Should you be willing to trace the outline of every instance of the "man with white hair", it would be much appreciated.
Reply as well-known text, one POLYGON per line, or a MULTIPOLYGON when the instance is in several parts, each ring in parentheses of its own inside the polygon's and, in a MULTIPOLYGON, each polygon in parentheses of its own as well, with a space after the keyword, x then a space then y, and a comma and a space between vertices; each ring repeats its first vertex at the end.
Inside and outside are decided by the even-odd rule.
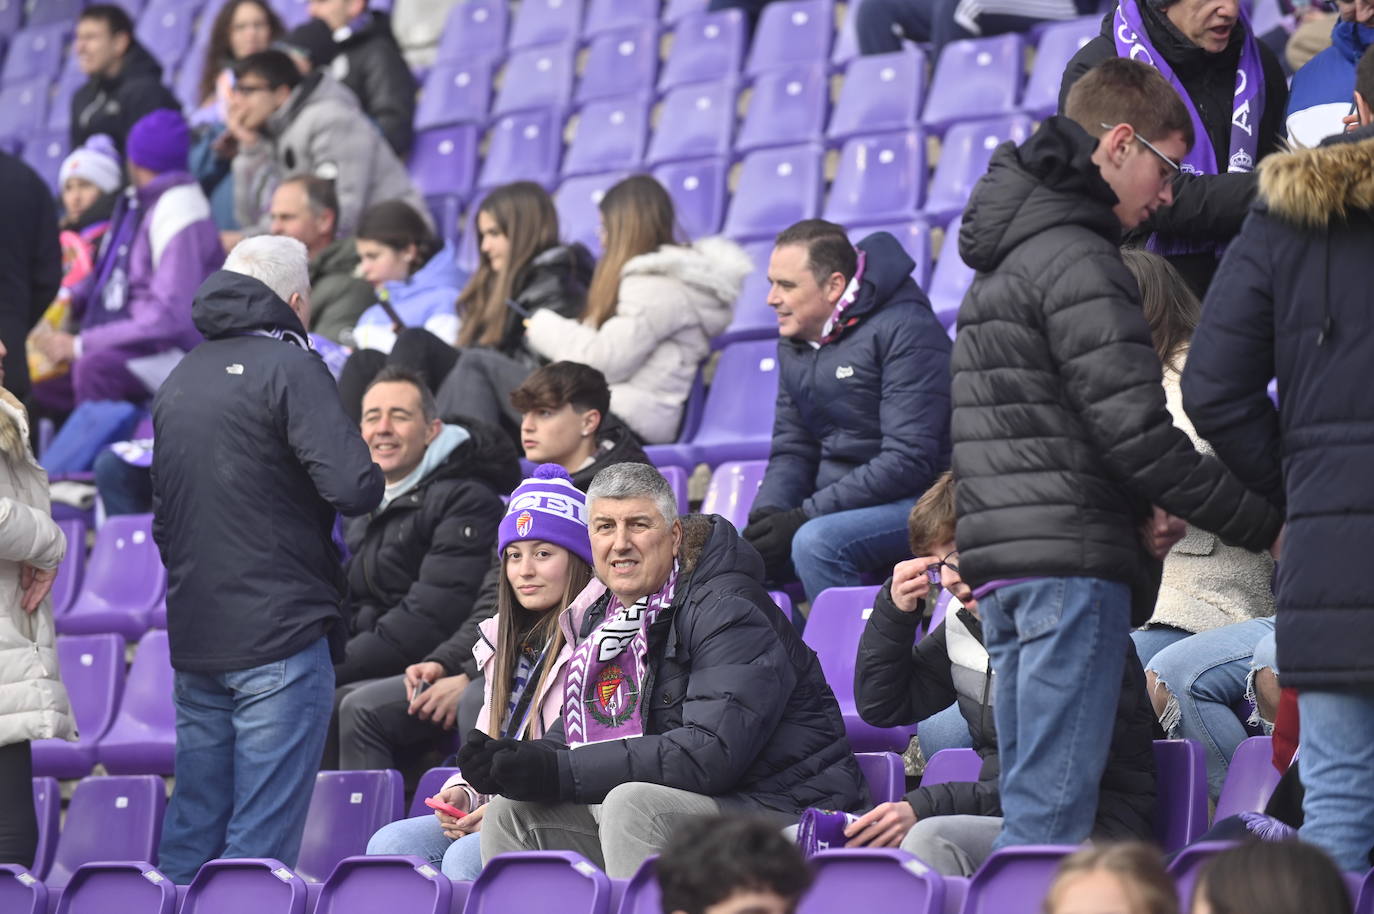
POLYGON ((340 610, 342 574, 331 532, 336 513, 362 515, 378 507, 385 481, 357 430, 341 408, 332 376, 307 339, 310 288, 305 245, 294 239, 260 235, 233 248, 223 268, 202 283, 191 309, 196 328, 207 339, 180 362, 159 390, 154 403, 153 533, 168 573, 168 627, 177 711, 176 782, 161 835, 160 868, 177 883, 188 883, 205 861, 218 857, 270 857, 294 865, 330 714, 335 684, 332 656, 339 658, 345 637, 340 610))

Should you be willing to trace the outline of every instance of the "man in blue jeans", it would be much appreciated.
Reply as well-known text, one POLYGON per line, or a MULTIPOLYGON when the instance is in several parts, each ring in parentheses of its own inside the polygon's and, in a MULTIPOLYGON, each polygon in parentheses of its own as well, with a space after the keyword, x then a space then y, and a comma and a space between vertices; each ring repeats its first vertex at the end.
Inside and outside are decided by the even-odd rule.
POLYGON ((353 516, 375 509, 383 496, 384 480, 354 424, 344 415, 330 371, 308 342, 309 284, 305 246, 291 238, 261 236, 240 243, 198 292, 192 308, 196 327, 207 339, 181 361, 160 389, 154 403, 155 448, 152 468, 154 536, 168 571, 168 626, 177 717, 176 782, 160 841, 160 869, 177 883, 188 883, 205 861, 219 857, 271 857, 294 866, 331 711, 335 684, 331 644, 342 659, 341 566, 330 535, 336 511, 353 516))
POLYGON ((978 272, 961 308, 953 361, 953 448, 960 569, 982 608, 985 639, 996 676, 994 705, 998 726, 1004 827, 996 845, 1075 844, 1090 836, 1132 623, 1142 624, 1152 612, 1164 553, 1184 532, 1179 517, 1251 550, 1270 546, 1281 527, 1281 514, 1271 502, 1245 488, 1214 459, 1199 453, 1167 412, 1160 370, 1135 283, 1119 255, 1119 237, 1172 199, 1171 181, 1193 140, 1194 126, 1180 98, 1158 71, 1129 59, 1113 57, 1084 75, 1071 89, 1064 117, 1050 117, 1023 146, 1002 145, 974 191, 961 228, 958 253, 978 272))

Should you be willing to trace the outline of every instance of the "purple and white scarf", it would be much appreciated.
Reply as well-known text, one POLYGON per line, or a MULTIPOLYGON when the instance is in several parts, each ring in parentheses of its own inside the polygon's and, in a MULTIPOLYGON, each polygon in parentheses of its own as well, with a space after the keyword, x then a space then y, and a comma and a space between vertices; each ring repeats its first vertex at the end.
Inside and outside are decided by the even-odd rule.
POLYGON ((566 737, 570 748, 596 743, 642 736, 644 732, 642 689, 646 681, 648 632, 660 613, 672 604, 680 568, 675 560, 671 573, 661 589, 627 607, 614 595, 610 596, 605 619, 574 651, 569 662, 564 693, 564 717, 566 737))
POLYGON ((855 323, 856 319, 845 319, 845 313, 856 301, 861 290, 866 261, 866 253, 861 249, 856 249, 856 268, 855 273, 822 329, 821 337, 816 347, 830 343, 839 337, 845 329, 855 323))

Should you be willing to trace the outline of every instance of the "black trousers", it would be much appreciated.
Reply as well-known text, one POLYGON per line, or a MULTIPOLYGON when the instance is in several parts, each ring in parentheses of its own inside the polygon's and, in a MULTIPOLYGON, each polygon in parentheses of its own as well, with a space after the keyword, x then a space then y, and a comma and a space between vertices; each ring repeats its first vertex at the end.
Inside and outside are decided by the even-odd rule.
POLYGON ((38 843, 38 825, 33 802, 32 761, 29 740, 0 747, 0 836, 0 864, 17 864, 28 868, 32 867, 38 843))

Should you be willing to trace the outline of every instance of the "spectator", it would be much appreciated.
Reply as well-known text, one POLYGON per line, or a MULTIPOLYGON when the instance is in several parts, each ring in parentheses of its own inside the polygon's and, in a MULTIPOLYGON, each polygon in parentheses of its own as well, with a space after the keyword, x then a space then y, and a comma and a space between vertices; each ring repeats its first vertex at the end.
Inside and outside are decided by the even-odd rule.
MULTIPOLYGON (((593 275, 582 320, 566 317, 547 307, 532 313, 525 332, 525 346, 541 359, 579 361, 602 372, 611 386, 612 408, 643 441, 662 444, 676 439, 684 405, 700 362, 709 354, 711 340, 728 326, 740 287, 752 266, 740 246, 716 236, 686 246, 674 243, 675 217, 672 200, 662 186, 649 175, 634 175, 611 187, 599 203, 604 253, 593 275)), ((448 409, 514 427, 520 418, 507 405, 509 393, 527 377, 531 367, 493 350, 472 349, 465 353, 438 392, 438 401, 448 409)))
MULTIPOLYGON (((492 738, 539 739, 562 715, 564 683, 575 643, 570 639, 572 620, 586 606, 573 602, 591 580, 591 550, 586 525, 586 500, 561 466, 545 463, 513 492, 499 531, 498 552, 501 575, 497 615, 482 622, 476 661, 484 672, 484 702, 475 727, 492 738)), ((458 819, 437 809, 434 814, 391 823, 369 840, 368 854, 416 854, 441 867, 445 875, 456 880, 474 880, 482 868, 479 832, 487 801, 458 774, 448 779, 435 798, 468 814, 458 819)), ((425 679, 405 683, 409 694, 423 693, 425 679)), ((441 712, 446 726, 452 725, 456 703, 451 703, 441 712)), ((384 756, 389 746, 378 746, 384 756)))
POLYGON ((403 161, 408 156, 412 145, 417 86, 392 31, 389 16, 380 10, 369 10, 367 0, 308 0, 308 8, 311 16, 324 22, 333 33, 337 51, 330 65, 333 76, 353 92, 366 115, 376 123, 391 149, 403 161))
POLYGON ((424 205, 401 162, 365 118, 355 98, 329 74, 319 71, 303 77, 290 57, 282 51, 268 50, 245 58, 235 65, 235 82, 227 126, 233 138, 225 147, 226 154, 234 153, 235 211, 238 223, 246 229, 267 230, 266 211, 270 194, 283 179, 299 174, 311 174, 334 181, 340 204, 339 231, 344 235, 355 229, 364 210, 379 201, 402 199, 423 213, 424 205))
POLYGON ((1251 841, 1218 854, 1201 869, 1190 904, 1193 914, 1286 914, 1297 910, 1311 914, 1351 914, 1352 908, 1348 886, 1329 857, 1316 847, 1290 840, 1279 842, 1251 841))
POLYGON ((1253 171, 1258 160, 1283 147, 1287 81, 1275 54, 1252 34, 1239 12, 1240 0, 1119 0, 1116 8, 1104 17, 1101 34, 1082 47, 1069 62, 1061 85, 1060 111, 1065 113, 1069 90, 1084 73, 1101 61, 1113 57, 1128 57, 1156 66, 1182 98, 1189 115, 1194 141, 1173 180, 1173 199, 1141 222, 1132 237, 1150 235, 1151 248, 1168 257, 1200 298, 1204 294, 1217 267, 1218 249, 1237 234, 1256 186, 1253 171))
POLYGON ((1374 350, 1362 328, 1372 300, 1362 281, 1370 243, 1374 240, 1374 167, 1374 127, 1326 139, 1320 148, 1283 155, 1261 173, 1260 199, 1218 274, 1221 281, 1206 300, 1183 384, 1184 405, 1198 432, 1212 444, 1218 456, 1248 485, 1288 511, 1278 581, 1277 646, 1283 686, 1297 688, 1301 716, 1300 755, 1305 794, 1302 839, 1325 850, 1344 871, 1366 871, 1374 839, 1374 701, 1374 666, 1364 645, 1374 630, 1371 585, 1361 572, 1363 548, 1374 528, 1374 488, 1365 467, 1370 449, 1363 434, 1374 414, 1359 376, 1374 350), (1265 388, 1275 372, 1281 399, 1276 409, 1265 388))
POLYGON ((151 393, 150 386, 129 367, 144 357, 192 349, 202 338, 193 324, 191 300, 202 281, 220 266, 224 258, 204 194, 187 169, 189 135, 186 122, 178 112, 160 108, 138 121, 128 133, 127 158, 132 185, 116 207, 96 265, 83 281, 71 290, 72 321, 78 332, 51 331, 35 336, 34 345, 52 364, 71 363, 70 375, 54 378, 35 389, 40 401, 55 411, 69 411, 77 404, 93 400, 145 401, 151 393))
POLYGON ((682 823, 666 846, 656 865, 663 914, 793 914, 811 882, 811 874, 795 846, 780 835, 769 823, 742 817, 704 817, 682 823))
POLYGON ((58 216, 52 195, 40 177, 20 159, 0 151, 0 187, 5 188, 5 199, 9 215, 0 226, 0 342, 6 351, 0 361, 6 389, 22 402, 30 392, 29 371, 25 351, 26 338, 60 289, 63 273, 62 252, 59 241, 58 216))
POLYGON ((412 71, 428 70, 435 64, 439 43, 452 8, 461 0, 395 0, 392 5, 391 14, 392 31, 412 71))
POLYGON ((1365 50, 1374 44, 1374 3, 1367 0, 1344 0, 1339 5, 1340 17, 1331 32, 1331 45, 1316 55, 1292 77, 1286 124, 1289 138, 1293 145, 1304 148, 1316 147, 1326 137, 1345 132, 1345 119, 1353 110, 1351 94, 1355 87, 1357 67, 1365 50))
POLYGON ((1361 59, 1357 72, 1352 113, 1344 119, 1347 123, 1346 130, 1352 130, 1374 124, 1374 56, 1367 48, 1361 59))
MULTIPOLYGON (((863 720, 875 726, 909 726, 956 704, 983 762, 979 780, 918 787, 896 802, 880 804, 845 829, 851 845, 901 846, 944 875, 970 876, 986 860, 1002 824, 998 782, 1000 772, 996 718, 991 699, 996 686, 984 641, 978 602, 960 577, 959 556, 954 539, 956 485, 948 471, 917 502, 910 515, 911 551, 921 557, 898 563, 876 598, 861 638, 855 676, 856 703, 863 720), (944 622, 912 648, 936 581, 951 597, 944 622)), ((1111 724, 1111 740, 1090 834, 1097 840, 1152 840, 1156 791, 1152 741, 1153 719, 1140 662, 1130 655, 1126 661, 1111 724)))
POLYGON ((1114 914, 1178 914, 1179 906, 1175 886, 1157 850, 1145 844, 1126 843, 1100 846, 1082 850, 1068 857, 1061 863, 1044 903, 1044 914, 1100 914, 1105 911, 1114 914))
POLYGON ((311 304, 311 332, 340 343, 351 338, 352 329, 360 317, 376 300, 375 292, 367 281, 357 277, 359 260, 354 240, 337 236, 339 202, 332 182, 312 175, 298 175, 281 183, 273 195, 270 213, 271 234, 292 237, 304 243, 310 256, 311 304))
POLYGON ((294 866, 330 714, 335 679, 330 654, 340 660, 345 633, 340 610, 343 575, 330 533, 337 512, 356 517, 377 508, 386 482, 356 430, 338 406, 329 372, 306 342, 309 296, 306 250, 292 238, 261 237, 242 242, 198 291, 193 309, 197 327, 207 339, 176 366, 155 399, 153 414, 157 445, 153 460, 154 536, 168 573, 168 629, 177 708, 176 781, 168 807, 159 850, 160 871, 178 884, 188 883, 205 861, 216 857, 271 857, 294 866))
POLYGON ((999 681, 995 702, 1002 766, 1001 797, 1006 824, 996 846, 1079 842, 1089 835, 1111 731, 1110 723, 1131 627, 1147 621, 1156 601, 1161 558, 1184 533, 1183 518, 1231 543, 1255 549, 1274 542, 1282 518, 1271 503, 1247 490, 1173 425, 1167 410, 1160 367, 1132 278, 1120 258, 1118 238, 1171 199, 1171 178, 1190 145, 1193 130, 1186 107, 1159 72, 1135 61, 1110 59, 1075 83, 1064 117, 1051 117, 1019 148, 1006 143, 994 153, 988 173, 975 187, 960 231, 959 253, 978 273, 964 300, 952 359, 953 429, 961 573, 980 602, 986 643, 999 681))
POLYGON ((1096 0, 937 0, 861 0, 851 14, 856 16, 855 30, 861 54, 879 54, 900 51, 904 40, 923 44, 932 43, 937 55, 948 42, 1010 32, 1021 32, 1047 21, 1064 20, 1094 13, 1100 8, 1096 0))
POLYGON ((678 520, 673 490, 653 467, 622 463, 601 471, 588 493, 589 526, 597 578, 579 600, 593 600, 578 632, 564 699, 564 732, 555 729, 538 741, 495 740, 476 730, 467 735, 458 760, 468 782, 480 792, 494 796, 483 820, 483 860, 504 852, 540 848, 578 850, 615 878, 628 878, 646 857, 660 850, 683 820, 741 807, 766 817, 779 828, 796 822, 805 806, 850 810, 864 805, 868 793, 846 738, 838 707, 816 659, 763 589, 761 562, 727 522, 711 515, 678 520))
POLYGON ((769 305, 779 314, 779 386, 770 460, 743 535, 761 553, 770 579, 787 580, 793 567, 812 602, 826 588, 858 585, 860 573, 889 567, 907 555, 906 518, 919 493, 926 490, 949 462, 949 339, 911 275, 914 263, 891 234, 873 233, 854 249, 841 226, 820 220, 803 220, 780 233, 769 263, 769 305))
POLYGON ((70 104, 70 148, 79 148, 93 135, 105 134, 111 137, 120 151, 125 152, 125 142, 132 127, 149 113, 159 109, 181 110, 174 95, 162 84, 163 68, 135 39, 133 23, 122 7, 104 3, 87 6, 78 18, 73 46, 77 64, 88 79, 73 94, 70 104))
MULTIPOLYGON (((8 390, 0 390, 0 473, 5 493, 0 499, 0 575, 7 596, 0 633, 0 739, 0 795, 6 812, 0 823, 0 862, 32 869, 40 835, 33 805, 33 776, 30 741, 56 738, 72 741, 77 738, 75 720, 58 672, 52 604, 47 598, 66 547, 65 536, 50 517, 47 477, 32 453, 27 414, 20 401, 8 390)), ((0 360, 5 356, 5 345, 0 341, 0 360)), ((0 367, 0 385, 5 380, 4 369, 0 367)))

